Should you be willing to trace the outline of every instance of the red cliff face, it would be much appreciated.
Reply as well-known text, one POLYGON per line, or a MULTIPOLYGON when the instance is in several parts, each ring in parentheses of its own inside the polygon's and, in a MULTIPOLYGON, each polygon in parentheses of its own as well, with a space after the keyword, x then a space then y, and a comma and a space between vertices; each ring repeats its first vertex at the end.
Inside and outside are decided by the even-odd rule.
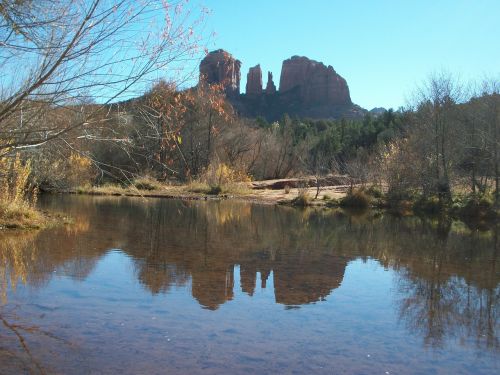
POLYGON ((246 92, 247 95, 261 95, 262 93, 262 71, 260 65, 256 65, 255 67, 251 67, 247 75, 246 92))
POLYGON ((240 94, 240 72, 241 62, 224 50, 220 49, 210 52, 200 63, 200 80, 204 79, 207 84, 222 84, 225 90, 226 95, 236 112, 245 117, 255 117, 262 116, 271 121, 281 118, 284 113, 295 116, 318 119, 361 118, 367 111, 352 103, 347 82, 331 67, 305 57, 294 56, 284 61, 282 67, 279 91, 273 81, 272 72, 268 73, 267 86, 263 88, 262 73, 260 65, 250 68, 247 77, 246 94, 240 94))
POLYGON ((284 61, 282 67, 279 91, 282 94, 294 89, 298 91, 299 99, 305 106, 328 105, 347 105, 352 104, 347 84, 344 78, 337 74, 331 66, 326 66, 322 63, 304 57, 295 56, 284 61))
POLYGON ((240 72, 241 62, 237 60, 229 53, 221 49, 211 52, 200 62, 200 79, 205 79, 205 82, 209 84, 221 84, 223 85, 228 96, 237 96, 240 92, 240 72))

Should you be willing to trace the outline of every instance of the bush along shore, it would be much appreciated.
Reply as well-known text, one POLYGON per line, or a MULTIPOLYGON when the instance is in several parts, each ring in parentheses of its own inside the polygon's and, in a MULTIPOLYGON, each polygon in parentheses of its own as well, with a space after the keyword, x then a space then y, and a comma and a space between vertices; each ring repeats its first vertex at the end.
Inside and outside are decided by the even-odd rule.
POLYGON ((486 193, 466 194, 457 194, 453 196, 424 195, 416 193, 403 196, 397 195, 392 195, 390 192, 384 193, 377 187, 371 186, 369 187, 361 187, 349 189, 344 197, 336 200, 331 200, 327 202, 327 206, 332 207, 339 207, 348 209, 363 210, 370 208, 379 209, 383 209, 392 214, 400 216, 408 216, 412 215, 434 217, 440 217, 452 219, 457 219, 465 222, 478 224, 485 223, 496 223, 500 217, 500 206, 495 203, 494 195, 486 193))
POLYGON ((14 159, 0 159, 0 171, 7 171, 0 175, 0 195, 0 230, 5 229, 39 229, 70 222, 70 219, 59 214, 46 212, 37 209, 36 205, 39 192, 37 186, 30 181, 31 167, 31 162, 23 162, 17 155, 14 159))
POLYGON ((66 192, 77 194, 154 197, 161 198, 213 200, 228 199, 236 199, 255 203, 289 205, 297 207, 311 207, 338 208, 361 211, 371 209, 381 210, 399 216, 439 216, 473 222, 496 222, 500 217, 500 209, 495 203, 494 195, 490 193, 477 194, 457 194, 450 197, 417 193, 397 194, 387 191, 376 185, 345 185, 316 187, 300 183, 300 179, 293 179, 294 183, 288 184, 289 180, 258 181, 253 183, 229 181, 221 179, 216 183, 209 183, 205 181, 195 181, 188 184, 166 184, 149 177, 140 177, 127 184, 109 184, 95 187, 87 186, 72 190, 66 192), (274 188, 281 185, 284 188, 274 188))

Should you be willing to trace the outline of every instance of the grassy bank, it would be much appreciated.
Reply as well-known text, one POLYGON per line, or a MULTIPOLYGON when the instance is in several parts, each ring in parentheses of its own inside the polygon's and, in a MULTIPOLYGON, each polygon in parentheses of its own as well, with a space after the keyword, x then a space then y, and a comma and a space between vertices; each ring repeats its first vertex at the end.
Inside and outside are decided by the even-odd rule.
POLYGON ((430 196, 419 194, 400 196, 395 196, 390 194, 384 193, 376 187, 372 186, 348 190, 343 198, 328 201, 327 205, 331 207, 338 207, 350 209, 366 209, 370 208, 383 209, 393 214, 401 216, 408 216, 412 215, 423 216, 436 216, 447 217, 464 221, 481 222, 494 222, 500 219, 500 208, 495 204, 494 197, 490 194, 458 194, 448 198, 431 195, 430 196))
POLYGON ((0 201, 0 230, 9 229, 41 229, 58 225, 68 224, 72 221, 67 217, 58 214, 41 211, 27 204, 0 201))
POLYGON ((100 195, 129 196, 159 197, 170 198, 201 198, 225 198, 229 196, 243 196, 251 191, 245 183, 237 183, 229 185, 218 185, 212 186, 205 183, 197 182, 182 185, 180 184, 164 184, 154 180, 141 179, 133 181, 129 184, 106 184, 99 186, 82 186, 65 192, 77 194, 100 195))
POLYGON ((435 196, 426 196, 419 194, 396 196, 388 194, 377 186, 323 186, 316 198, 316 187, 308 187, 275 189, 255 188, 260 183, 237 183, 218 185, 210 185, 206 183, 196 182, 182 185, 167 184, 161 183, 155 180, 142 178, 134 181, 127 185, 109 184, 101 186, 85 186, 67 192, 78 194, 155 197, 160 198, 209 200, 214 199, 237 199, 254 203, 269 204, 282 204, 303 207, 312 206, 330 208, 340 208, 348 210, 362 210, 373 209, 382 210, 400 216, 416 215, 421 216, 438 216, 465 221, 486 222, 493 222, 500 218, 500 212, 495 206, 492 196, 487 194, 479 195, 466 194, 458 195, 446 200, 435 196))
POLYGON ((35 209, 27 205, 21 204, 11 203, 0 201, 0 228, 39 228, 43 226, 45 222, 45 219, 42 213, 35 209))
POLYGON ((317 206, 323 206, 332 199, 338 199, 345 195, 345 189, 338 186, 323 187, 317 199, 312 199, 315 195, 316 187, 304 188, 284 186, 285 188, 277 189, 254 187, 259 182, 236 182, 217 184, 210 184, 205 182, 195 181, 185 184, 161 183, 155 180, 142 178, 126 184, 106 184, 99 186, 85 186, 65 191, 66 193, 96 195, 128 196, 183 199, 215 200, 226 199, 235 199, 265 204, 297 204, 297 197, 302 197, 304 206, 312 205, 317 206))

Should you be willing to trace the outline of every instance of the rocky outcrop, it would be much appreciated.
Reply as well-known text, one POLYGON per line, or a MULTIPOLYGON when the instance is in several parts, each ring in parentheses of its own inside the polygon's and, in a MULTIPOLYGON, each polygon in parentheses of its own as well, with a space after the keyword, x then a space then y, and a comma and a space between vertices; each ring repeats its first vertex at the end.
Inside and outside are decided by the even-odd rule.
POLYGON ((208 53, 206 57, 200 62, 200 80, 202 79, 209 84, 222 84, 228 97, 234 97, 239 95, 240 91, 240 81, 241 77, 240 72, 241 62, 233 57, 231 54, 221 49, 208 53))
POLYGON ((296 89, 298 98, 305 106, 338 105, 347 105, 352 104, 348 87, 345 79, 336 73, 332 66, 326 66, 322 63, 304 57, 295 56, 284 61, 282 67, 279 91, 282 94, 296 89))
POLYGON ((255 67, 251 67, 247 75, 246 92, 247 95, 261 95, 262 93, 262 71, 260 65, 256 65, 255 67))
POLYGON ((266 86, 265 93, 269 95, 275 94, 277 91, 277 89, 275 85, 273 80, 273 76, 272 72, 269 71, 268 74, 267 84, 266 86))
POLYGON ((247 117, 256 117, 261 116, 272 122, 279 119, 285 114, 315 119, 358 118, 362 117, 367 111, 351 102, 349 90, 347 83, 332 67, 305 57, 294 56, 284 61, 280 78, 280 86, 278 92, 273 81, 273 75, 269 71, 267 84, 264 90, 262 83, 262 71, 260 65, 250 68, 247 77, 246 94, 240 95, 240 72, 241 62, 224 50, 218 50, 208 53, 200 65, 200 76, 209 84, 223 84, 228 99, 238 114, 247 117))
POLYGON ((369 112, 372 116, 377 117, 383 115, 383 114, 388 111, 385 108, 381 107, 376 107, 369 111, 369 112))

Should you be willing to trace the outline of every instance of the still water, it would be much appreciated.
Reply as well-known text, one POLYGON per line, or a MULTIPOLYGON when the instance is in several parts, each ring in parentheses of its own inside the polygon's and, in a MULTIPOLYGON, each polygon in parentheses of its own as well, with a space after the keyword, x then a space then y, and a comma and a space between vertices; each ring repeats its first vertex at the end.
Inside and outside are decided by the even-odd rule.
POLYGON ((497 231, 471 231, 464 224, 370 215, 352 215, 331 211, 308 211, 235 202, 192 202, 106 197, 56 196, 42 199, 42 207, 71 215, 73 225, 38 232, 0 233, 0 374, 36 373, 49 374, 461 374, 500 374, 500 257, 497 231))

